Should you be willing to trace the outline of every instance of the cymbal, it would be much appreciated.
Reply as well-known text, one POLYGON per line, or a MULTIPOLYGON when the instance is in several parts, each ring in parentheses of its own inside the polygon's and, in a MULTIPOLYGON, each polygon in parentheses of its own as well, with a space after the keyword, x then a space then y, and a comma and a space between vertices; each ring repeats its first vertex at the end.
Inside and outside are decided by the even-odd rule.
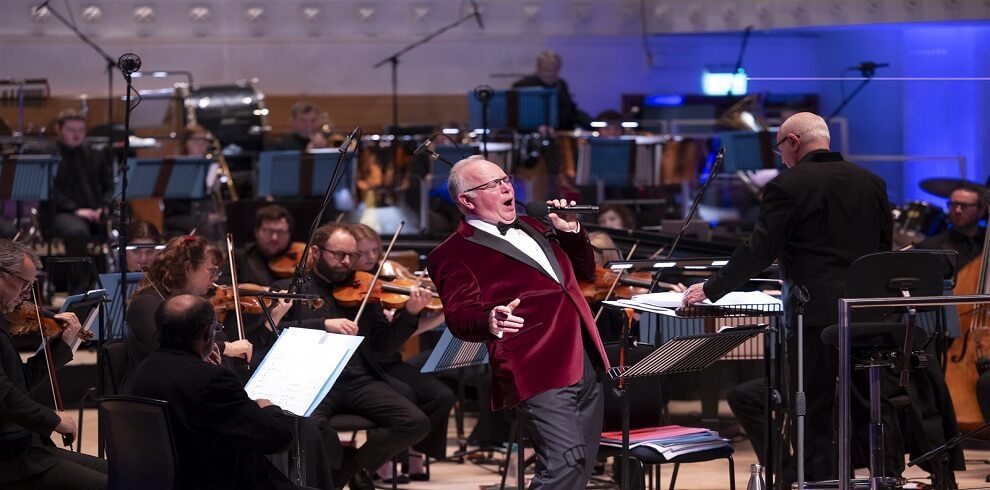
POLYGON ((983 185, 969 180, 950 178, 929 178, 921 181, 920 184, 921 189, 931 194, 945 198, 949 198, 952 192, 959 187, 967 187, 979 193, 985 193, 989 190, 983 185))

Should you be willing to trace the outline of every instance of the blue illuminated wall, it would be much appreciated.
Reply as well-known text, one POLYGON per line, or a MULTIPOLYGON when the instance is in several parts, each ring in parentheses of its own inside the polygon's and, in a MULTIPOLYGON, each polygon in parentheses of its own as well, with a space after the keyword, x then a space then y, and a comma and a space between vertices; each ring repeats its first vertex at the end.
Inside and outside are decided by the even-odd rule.
MULTIPOLYGON (((780 32, 756 32, 751 38, 743 65, 752 77, 839 77, 844 69, 864 61, 885 62, 892 66, 877 70, 877 77, 990 77, 990 23, 926 24, 860 26, 808 29, 780 32)), ((849 119, 849 153, 856 155, 964 155, 967 163, 966 178, 983 182, 990 173, 990 164, 985 163, 990 139, 990 124, 983 122, 990 106, 990 81, 936 82, 873 80, 842 112, 849 119)), ((619 108, 621 93, 700 93, 700 75, 707 65, 733 65, 739 48, 740 33, 695 35, 653 36, 649 43, 655 59, 652 67, 646 65, 640 37, 572 37, 547 39, 548 47, 559 51, 564 59, 563 72, 579 105, 592 115, 604 109, 619 108)), ((860 162, 886 180, 891 199, 896 203, 920 199, 942 203, 939 199, 922 192, 917 184, 926 177, 959 177, 957 161, 916 160, 909 162, 860 162)), ((750 92, 818 93, 823 115, 830 113, 859 82, 809 81, 750 81, 750 92)), ((854 70, 846 76, 859 76, 854 70)))

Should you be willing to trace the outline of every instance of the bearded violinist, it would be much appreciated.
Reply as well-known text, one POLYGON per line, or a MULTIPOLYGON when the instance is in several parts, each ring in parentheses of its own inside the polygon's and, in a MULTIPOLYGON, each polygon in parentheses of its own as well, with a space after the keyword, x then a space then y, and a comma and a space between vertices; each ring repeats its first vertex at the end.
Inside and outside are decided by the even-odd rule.
MULTIPOLYGON (((75 420, 65 412, 57 412, 32 400, 29 391, 44 381, 47 376, 46 362, 44 353, 36 354, 23 363, 9 333, 7 320, 0 318, 0 488, 16 490, 25 489, 105 489, 107 485, 107 466, 105 460, 55 447, 49 438, 52 431, 75 438, 77 431, 75 420)), ((4 313, 9 313, 24 299, 29 296, 40 262, 37 256, 27 247, 12 241, 0 240, 0 305, 4 313)), ((64 325, 62 336, 51 343, 52 358, 56 366, 62 366, 73 357, 69 346, 81 329, 81 325, 73 313, 55 315, 64 325)))

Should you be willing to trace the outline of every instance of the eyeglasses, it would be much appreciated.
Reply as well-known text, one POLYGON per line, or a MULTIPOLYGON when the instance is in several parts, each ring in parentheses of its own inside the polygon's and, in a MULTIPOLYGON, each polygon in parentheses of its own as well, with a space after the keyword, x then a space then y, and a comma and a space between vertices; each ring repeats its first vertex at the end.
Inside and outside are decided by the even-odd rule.
POLYGON ((317 246, 318 249, 324 252, 331 254, 338 262, 342 262, 345 258, 349 258, 351 262, 355 262, 361 257, 361 253, 352 253, 330 250, 323 247, 317 246))
POLYGON ((225 328, 225 326, 221 323, 217 321, 215 321, 212 326, 213 327, 213 331, 214 333, 218 333, 222 332, 225 328))
MULTIPOLYGON (((789 136, 790 136, 790 132, 789 134, 785 136, 786 137, 782 139, 776 142, 776 143, 772 148, 773 152, 778 155, 781 155, 781 150, 780 145, 787 141, 789 136)), ((795 136, 798 137, 799 139, 799 136, 795 136)))
POLYGON ((29 291, 35 281, 26 279, 16 274, 10 270, 6 268, 0 268, 0 271, 4 272, 9 275, 17 279, 24 284, 20 287, 20 292, 24 292, 29 291))
POLYGON ((948 206, 950 210, 959 207, 963 209, 968 209, 972 207, 977 207, 980 205, 977 203, 970 203, 958 201, 949 201, 948 206))
POLYGON ((214 267, 209 267, 205 269, 206 271, 210 272, 211 276, 215 277, 219 277, 222 275, 222 271, 220 267, 218 266, 212 266, 214 267))
POLYGON ((489 190, 497 188, 499 185, 504 184, 511 186, 514 181, 514 177, 510 175, 504 177, 492 180, 478 186, 462 191, 462 194, 470 192, 476 190, 489 190))

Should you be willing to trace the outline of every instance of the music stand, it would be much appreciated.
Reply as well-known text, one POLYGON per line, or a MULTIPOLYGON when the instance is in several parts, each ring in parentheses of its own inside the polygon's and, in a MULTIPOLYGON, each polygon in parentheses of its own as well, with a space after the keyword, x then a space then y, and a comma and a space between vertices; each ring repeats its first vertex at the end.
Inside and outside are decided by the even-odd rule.
MULTIPOLYGON (((50 199, 49 195, 53 185, 54 175, 60 160, 59 155, 6 155, 0 165, 0 200, 12 200, 16 202, 18 207, 17 218, 17 228, 20 228, 21 203, 28 201, 46 201, 50 199)), ((54 222, 54 206, 50 206, 50 221, 54 222)))
MULTIPOLYGON (((205 184, 208 168, 213 164, 212 160, 196 157, 177 157, 173 158, 132 158, 128 160, 128 198, 194 199, 203 199, 205 195, 205 184)), ((116 193, 121 193, 119 187, 116 193)))
MULTIPOLYGON (((322 149, 308 152, 294 150, 280 151, 268 151, 260 153, 256 175, 258 196, 289 197, 317 197, 323 195, 334 172, 340 153, 340 149, 322 149)), ((344 170, 341 182, 334 194, 334 207, 338 210, 354 210, 355 160, 346 154, 343 161, 351 163, 344 170)))
POLYGON ((126 276, 126 286, 121 295, 122 287, 120 289, 121 275, 117 273, 107 273, 98 275, 109 299, 109 306, 106 310, 106 331, 99 332, 97 338, 106 340, 124 337, 126 320, 123 306, 135 292, 144 275, 144 272, 129 272, 126 276))
MULTIPOLYGON (((102 357, 104 353, 102 336, 106 329, 105 314, 105 305, 108 295, 105 289, 100 288, 80 294, 68 296, 59 310, 62 313, 70 312, 76 314, 84 330, 92 331, 93 324, 98 321, 99 325, 94 334, 97 345, 97 381, 94 395, 92 387, 86 390, 80 401, 78 417, 79 423, 78 438, 82 441, 82 422, 86 400, 92 396, 94 401, 99 399, 104 393, 105 370, 106 362, 102 357)), ((70 348, 74 354, 82 342, 81 338, 77 335, 70 348)), ((99 457, 103 456, 103 435, 99 432, 98 439, 99 457)), ((81 452, 81 448, 77 446, 77 451, 81 452)))
MULTIPOLYGON (((522 87, 506 90, 495 90, 488 104, 488 129, 516 129, 524 131, 535 130, 543 126, 554 128, 558 126, 559 119, 557 90, 553 88, 531 87, 522 87)), ((481 102, 475 99, 472 92, 468 94, 469 112, 469 121, 472 128, 479 128, 483 126, 482 116, 483 108, 481 102)))

